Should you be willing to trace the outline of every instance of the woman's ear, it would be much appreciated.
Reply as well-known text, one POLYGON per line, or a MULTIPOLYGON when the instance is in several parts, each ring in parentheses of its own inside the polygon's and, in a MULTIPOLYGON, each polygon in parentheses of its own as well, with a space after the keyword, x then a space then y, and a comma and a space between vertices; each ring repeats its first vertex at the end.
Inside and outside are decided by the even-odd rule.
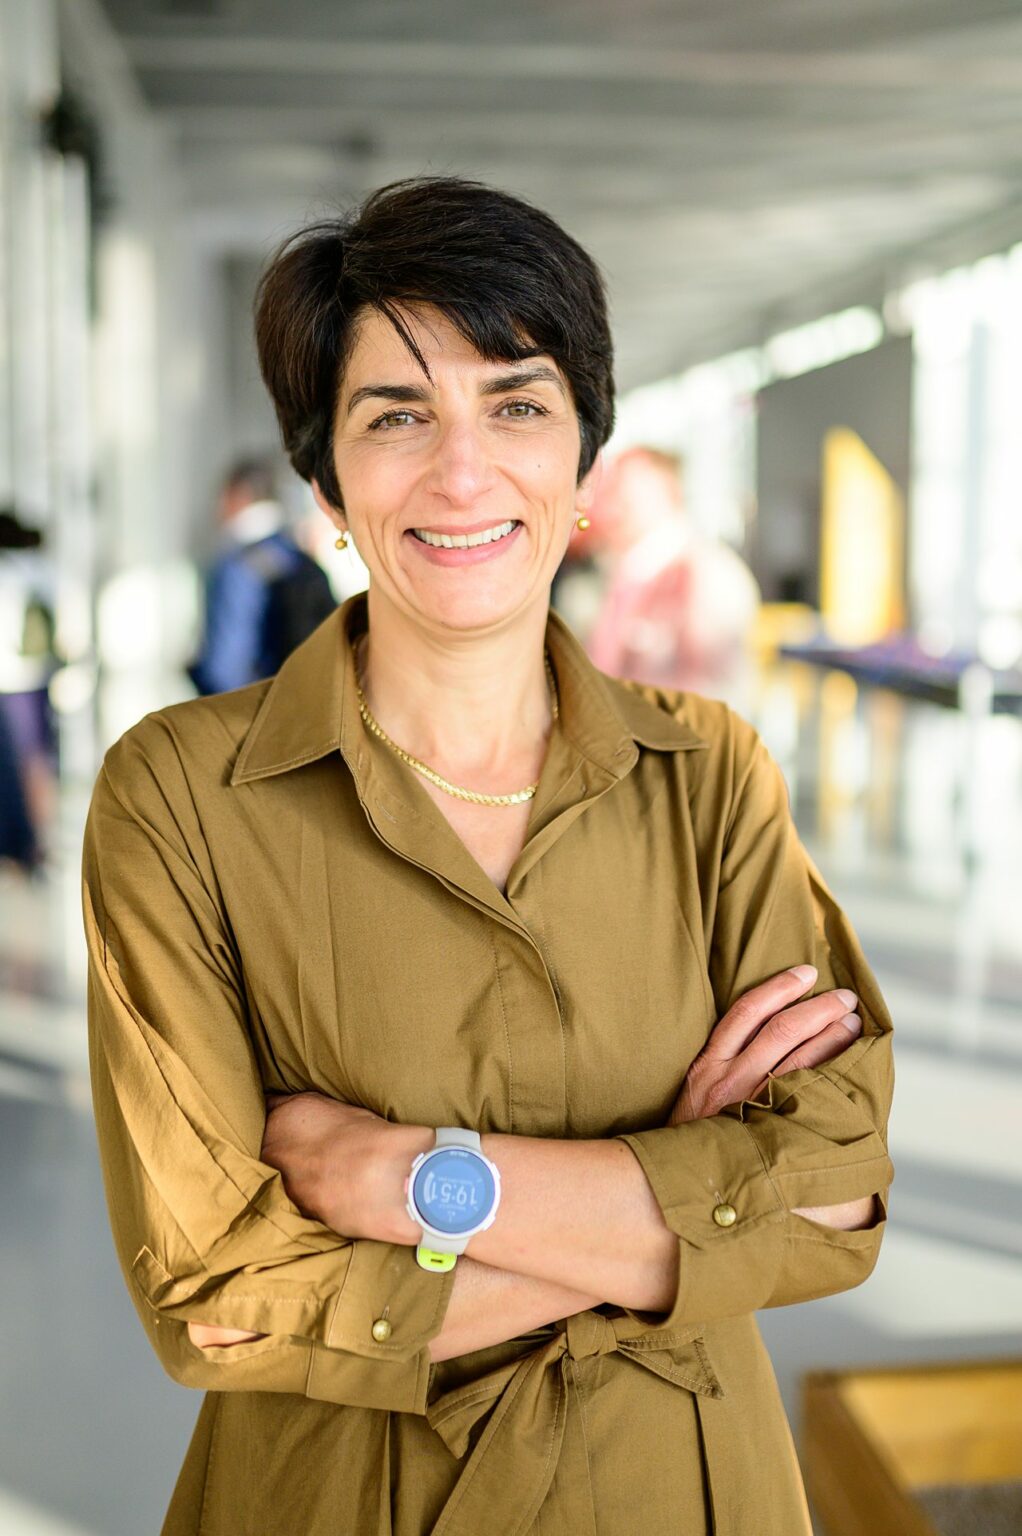
POLYGON ((594 503, 604 471, 604 459, 602 449, 596 453, 593 463, 576 487, 575 504, 576 512, 580 514, 588 512, 594 503))
POLYGON ((317 480, 313 478, 310 483, 314 499, 317 505, 340 532, 347 533, 348 529, 346 519, 342 510, 338 508, 327 498, 317 480))

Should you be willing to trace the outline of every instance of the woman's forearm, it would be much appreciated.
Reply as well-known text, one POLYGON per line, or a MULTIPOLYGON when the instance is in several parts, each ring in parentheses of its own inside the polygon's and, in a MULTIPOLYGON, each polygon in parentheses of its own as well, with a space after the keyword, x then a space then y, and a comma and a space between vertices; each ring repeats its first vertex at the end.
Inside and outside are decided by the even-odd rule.
MULTIPOLYGON (((674 1304, 678 1280, 678 1238, 667 1226, 645 1174, 630 1148, 622 1141, 563 1141, 485 1134, 482 1149, 502 1170, 502 1200, 494 1226, 470 1240, 469 1253, 482 1263, 561 1285, 581 1288, 605 1301, 637 1310, 666 1311, 674 1304)), ((840 1204, 796 1211, 817 1223, 845 1230, 870 1226, 877 1216, 873 1196, 840 1204)))
POLYGON ((559 1284, 490 1267, 464 1256, 457 1263, 453 1288, 442 1329, 429 1346, 432 1361, 442 1361, 512 1339, 533 1329, 578 1313, 598 1304, 598 1298, 559 1284))
POLYGON ((469 1253, 482 1263, 570 1287, 578 1287, 604 1301, 641 1310, 666 1310, 673 1303, 678 1277, 678 1240, 666 1225, 646 1176, 629 1147, 619 1140, 567 1141, 485 1134, 482 1148, 501 1170, 502 1200, 494 1226, 470 1240, 469 1253))
MULTIPOLYGON (((489 1267, 538 1280, 636 1310, 667 1310, 674 1302, 678 1270, 678 1239, 667 1227, 646 1176, 627 1144, 617 1139, 574 1141, 486 1133, 482 1138, 482 1151, 497 1165, 501 1175, 501 1201, 493 1226, 469 1239, 468 1255, 489 1267)), ((366 1181, 381 1217, 361 1227, 366 1236, 402 1244, 417 1244, 422 1233, 405 1208, 404 1182, 412 1161, 404 1137, 429 1137, 429 1131, 393 1127, 392 1134, 378 1144, 385 1162, 366 1181)), ((319 1213, 329 1221, 330 1198, 319 1203, 319 1213)), ((333 1229, 351 1231, 335 1220, 333 1229)))

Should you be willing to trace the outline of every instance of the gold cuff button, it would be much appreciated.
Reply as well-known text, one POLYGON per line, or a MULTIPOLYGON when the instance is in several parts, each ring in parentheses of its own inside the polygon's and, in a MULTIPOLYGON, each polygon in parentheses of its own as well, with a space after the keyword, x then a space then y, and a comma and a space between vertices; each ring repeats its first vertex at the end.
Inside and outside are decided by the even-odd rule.
POLYGON ((713 1218, 717 1225, 723 1228, 731 1227, 737 1220, 737 1212, 731 1204, 722 1203, 713 1208, 713 1218))
POLYGON ((374 1321, 372 1325, 372 1336, 375 1341, 381 1343, 385 1342, 390 1338, 392 1331, 392 1326, 390 1322, 387 1318, 383 1317, 374 1321))

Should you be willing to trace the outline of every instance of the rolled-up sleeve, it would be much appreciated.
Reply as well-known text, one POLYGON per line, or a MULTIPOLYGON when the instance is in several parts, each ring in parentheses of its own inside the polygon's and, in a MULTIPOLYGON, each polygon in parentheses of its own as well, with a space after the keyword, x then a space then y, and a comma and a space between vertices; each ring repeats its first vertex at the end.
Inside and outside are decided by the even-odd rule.
POLYGON ((174 1379, 192 1387, 294 1392, 337 1403, 424 1413, 430 1374, 428 1343, 443 1324, 452 1278, 428 1274, 416 1265, 413 1249, 347 1238, 302 1215, 286 1195, 279 1172, 259 1160, 265 1121, 264 1087, 253 1050, 243 971, 186 776, 164 733, 149 718, 110 750, 94 791, 84 840, 83 901, 88 950, 90 1055, 99 1146, 115 1243, 134 1303, 161 1362, 174 1379), (187 1335, 190 1321, 257 1332, 265 1338, 219 1350, 197 1349, 187 1335), (373 1339, 373 1322, 385 1314, 391 1330, 386 1342, 373 1339))
POLYGON ((714 1320, 819 1297, 853 1287, 866 1278, 876 1262, 884 1224, 886 1190, 893 1176, 886 1145, 886 1124, 893 1084, 889 1014, 853 930, 796 835, 782 773, 750 726, 732 716, 734 739, 728 811, 718 843, 719 873, 709 951, 709 973, 719 1019, 743 993, 790 966, 810 961, 819 971, 816 993, 844 986, 856 993, 864 1031, 848 1049, 821 1067, 772 1077, 761 1097, 730 1106, 712 1118, 623 1136, 640 1162, 670 1228, 679 1238, 679 1284, 674 1304, 659 1326, 714 1320), (878 1217, 868 1229, 844 1232, 794 1214, 794 1210, 837 1204, 877 1194, 878 1217))

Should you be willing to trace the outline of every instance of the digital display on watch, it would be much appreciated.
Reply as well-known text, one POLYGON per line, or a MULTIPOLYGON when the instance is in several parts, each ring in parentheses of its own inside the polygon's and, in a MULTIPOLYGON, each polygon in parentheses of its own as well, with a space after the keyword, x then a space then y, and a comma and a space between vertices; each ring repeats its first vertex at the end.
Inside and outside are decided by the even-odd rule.
POLYGON ((458 1235, 478 1226, 492 1210, 496 1194, 494 1180, 486 1162, 471 1150, 460 1148, 444 1148, 428 1157, 414 1177, 411 1190, 412 1200, 424 1223, 446 1234, 458 1235))

